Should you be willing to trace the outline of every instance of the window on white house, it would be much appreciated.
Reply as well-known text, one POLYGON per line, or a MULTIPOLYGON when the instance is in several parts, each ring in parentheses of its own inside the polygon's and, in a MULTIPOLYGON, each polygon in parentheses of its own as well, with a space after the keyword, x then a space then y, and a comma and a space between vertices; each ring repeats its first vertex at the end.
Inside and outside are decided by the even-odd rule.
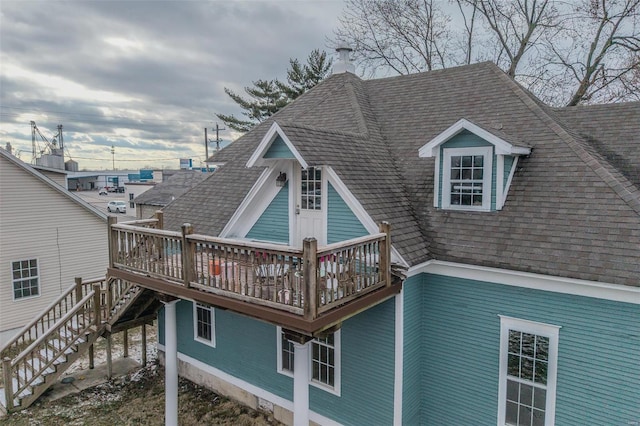
POLYGON ((194 303, 194 338, 195 340, 209 345, 215 347, 215 323, 214 308, 209 306, 196 303, 194 303))
POLYGON ((559 327, 555 326, 501 316, 500 380, 499 399, 499 424, 519 426, 546 426, 554 424, 555 410, 555 397, 559 327))
POLYGON ((30 260, 12 261, 12 278, 14 299, 19 299, 39 295, 39 277, 37 259, 28 259, 30 260))
POLYGON ((309 168, 301 170, 301 208, 308 210, 321 210, 322 202, 321 204, 322 196, 322 172, 321 168, 309 167, 309 168))
MULTIPOLYGON (((310 377, 311 383, 325 389, 329 389, 334 392, 339 392, 340 374, 340 330, 329 335, 325 338, 317 338, 311 341, 311 351, 310 355, 311 371, 310 377)), ((279 326, 278 328, 279 337, 278 342, 278 371, 283 374, 289 375, 293 375, 294 369, 294 344, 285 338, 285 334, 279 326)))
POLYGON ((444 149, 443 161, 442 208, 474 210, 488 210, 491 206, 491 193, 492 159, 493 153, 491 147, 480 147, 478 148, 452 148, 444 149))

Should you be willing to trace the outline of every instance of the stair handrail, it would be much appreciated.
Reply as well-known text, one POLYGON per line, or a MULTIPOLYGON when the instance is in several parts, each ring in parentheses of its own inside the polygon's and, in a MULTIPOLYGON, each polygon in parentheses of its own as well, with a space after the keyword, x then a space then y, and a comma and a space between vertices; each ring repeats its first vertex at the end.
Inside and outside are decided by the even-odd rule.
MULTIPOLYGON (((27 324, 12 338, 2 347, 0 349, 0 359, 6 358, 6 353, 12 346, 19 347, 21 344, 31 340, 39 335, 47 332, 51 327, 50 320, 48 323, 46 329, 43 327, 38 331, 37 327, 34 332, 35 336, 31 336, 30 330, 35 326, 46 316, 51 312, 64 300, 70 295, 73 302, 74 292, 77 288, 77 283, 71 286, 55 300, 50 303, 42 312, 41 314, 27 324), (29 340, 23 338, 25 334, 29 334, 29 340), (22 338, 23 342, 18 343, 22 338)), ((87 290, 92 291, 90 285, 101 282, 106 280, 106 278, 95 278, 86 281, 82 281, 82 290, 85 295, 87 290)), ((77 300, 71 304, 72 307, 76 305, 78 301, 77 300)), ((55 321, 55 316, 54 314, 52 321, 55 321)))
MULTIPOLYGON (((86 303, 93 300, 94 292, 93 290, 88 294, 52 326, 45 333, 40 336, 9 363, 7 363, 11 370, 11 377, 16 379, 18 386, 14 393, 13 383, 5 383, 5 391, 7 408, 12 408, 14 395, 19 395, 26 389, 48 368, 70 347, 74 344, 78 337, 85 333, 87 329, 83 329, 71 343, 67 343, 63 348, 52 348, 56 350, 47 363, 40 363, 37 373, 34 368, 30 378, 26 378, 24 386, 20 386, 20 378, 17 369, 14 376, 13 369, 17 366, 31 353, 49 339, 52 334, 52 330, 58 330, 79 311, 85 308, 86 303)), ((90 324, 99 325, 94 317, 90 324)), ((92 309, 86 309, 93 315, 92 309)), ((6 372, 4 377, 8 376, 6 372)))
POLYGON ((104 321, 111 321, 113 316, 119 312, 111 313, 114 308, 129 292, 135 285, 128 281, 125 281, 125 284, 120 286, 118 292, 113 292, 113 284, 124 280, 119 279, 111 277, 107 282, 107 287, 101 292, 105 293, 105 300, 106 304, 102 307, 104 310, 104 321))

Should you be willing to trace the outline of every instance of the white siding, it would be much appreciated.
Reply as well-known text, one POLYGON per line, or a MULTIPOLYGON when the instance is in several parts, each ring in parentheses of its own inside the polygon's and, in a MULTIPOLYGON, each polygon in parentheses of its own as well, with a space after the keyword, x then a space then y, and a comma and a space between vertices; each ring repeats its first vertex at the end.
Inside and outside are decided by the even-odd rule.
POLYGON ((76 275, 86 279, 104 276, 108 265, 108 249, 106 221, 34 176, 0 156, 0 331, 22 327, 61 293, 73 284, 76 275), (11 267, 11 261, 37 258, 40 277, 40 296, 13 301, 11 267))

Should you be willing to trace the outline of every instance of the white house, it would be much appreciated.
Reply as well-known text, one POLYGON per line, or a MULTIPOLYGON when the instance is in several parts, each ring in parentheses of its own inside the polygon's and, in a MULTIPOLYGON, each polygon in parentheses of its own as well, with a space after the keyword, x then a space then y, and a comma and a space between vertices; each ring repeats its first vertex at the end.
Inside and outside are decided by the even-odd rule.
POLYGON ((62 186, 4 150, 0 149, 0 346, 9 340, 15 333, 74 283, 74 277, 93 278, 105 275, 108 262, 108 249, 106 227, 107 216, 72 193, 62 186))

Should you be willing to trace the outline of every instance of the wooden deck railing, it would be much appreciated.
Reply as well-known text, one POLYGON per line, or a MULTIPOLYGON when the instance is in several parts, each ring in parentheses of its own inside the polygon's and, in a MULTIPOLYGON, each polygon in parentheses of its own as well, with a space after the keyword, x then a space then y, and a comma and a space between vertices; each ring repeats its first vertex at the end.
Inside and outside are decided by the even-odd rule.
POLYGON ((129 223, 110 223, 111 267, 163 280, 170 285, 192 288, 218 295, 267 306, 313 319, 322 313, 348 302, 376 289, 390 285, 390 237, 388 224, 382 224, 379 233, 325 246, 318 247, 315 239, 305 239, 301 249, 284 245, 222 238, 194 234, 191 225, 184 225, 180 233, 129 223))

